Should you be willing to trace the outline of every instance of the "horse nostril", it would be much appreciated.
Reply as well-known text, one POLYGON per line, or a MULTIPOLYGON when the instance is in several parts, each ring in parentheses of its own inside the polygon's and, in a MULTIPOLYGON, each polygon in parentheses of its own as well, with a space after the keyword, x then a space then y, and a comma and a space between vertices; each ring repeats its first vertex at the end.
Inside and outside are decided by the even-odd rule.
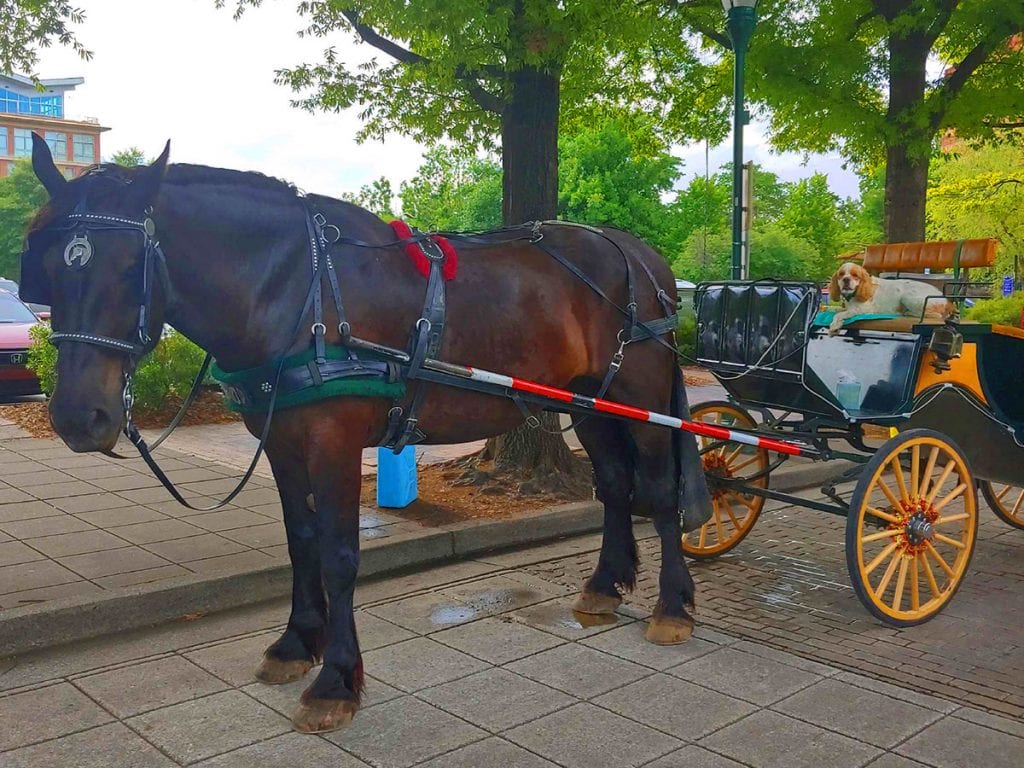
POLYGON ((110 415, 104 409, 94 409, 89 413, 85 423, 86 431, 92 434, 102 432, 109 428, 111 421, 110 415))

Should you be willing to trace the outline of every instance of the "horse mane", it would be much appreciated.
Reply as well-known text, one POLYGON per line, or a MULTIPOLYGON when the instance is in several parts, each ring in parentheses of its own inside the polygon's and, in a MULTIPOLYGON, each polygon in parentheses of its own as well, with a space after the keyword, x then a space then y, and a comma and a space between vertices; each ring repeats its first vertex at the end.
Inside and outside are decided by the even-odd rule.
POLYGON ((292 198, 299 194, 295 184, 254 171, 242 171, 183 163, 169 164, 163 183, 174 185, 205 184, 219 186, 229 186, 244 187, 249 190, 255 189, 285 193, 292 198))

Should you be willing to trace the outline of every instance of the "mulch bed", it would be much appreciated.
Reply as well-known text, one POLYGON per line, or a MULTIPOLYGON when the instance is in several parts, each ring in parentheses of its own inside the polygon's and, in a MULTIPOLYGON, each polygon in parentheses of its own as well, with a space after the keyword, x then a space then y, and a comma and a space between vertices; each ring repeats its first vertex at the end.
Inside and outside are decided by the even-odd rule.
MULTIPOLYGON (((0 417, 14 423, 36 438, 57 438, 51 427, 46 403, 33 401, 0 406, 0 417)), ((188 426, 236 422, 241 417, 225 408, 220 391, 203 391, 190 408, 182 424, 188 426)), ((137 426, 147 429, 157 429, 166 426, 174 417, 183 402, 178 398, 169 398, 162 408, 154 412, 137 413, 133 416, 137 426)))

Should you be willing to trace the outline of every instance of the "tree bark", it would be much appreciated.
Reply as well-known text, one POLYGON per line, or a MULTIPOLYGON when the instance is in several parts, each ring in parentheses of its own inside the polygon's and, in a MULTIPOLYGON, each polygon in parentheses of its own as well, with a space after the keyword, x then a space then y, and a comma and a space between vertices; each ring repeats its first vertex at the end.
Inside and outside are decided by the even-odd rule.
POLYGON ((931 138, 933 134, 930 123, 923 113, 927 78, 926 65, 931 45, 926 35, 911 31, 907 36, 892 35, 889 40, 889 102, 886 120, 888 129, 886 167, 884 227, 886 242, 902 242, 921 241, 925 239, 925 211, 931 138))
MULTIPOLYGON (((560 75, 531 68, 524 68, 510 73, 511 93, 502 116, 503 220, 506 225, 556 218, 558 193, 558 157, 557 150, 560 91, 560 75)), ((489 442, 486 451, 499 467, 530 469, 539 478, 570 469, 572 455, 562 436, 524 425, 489 442)), ((545 413, 539 415, 543 429, 556 430, 559 425, 557 414, 545 413)))

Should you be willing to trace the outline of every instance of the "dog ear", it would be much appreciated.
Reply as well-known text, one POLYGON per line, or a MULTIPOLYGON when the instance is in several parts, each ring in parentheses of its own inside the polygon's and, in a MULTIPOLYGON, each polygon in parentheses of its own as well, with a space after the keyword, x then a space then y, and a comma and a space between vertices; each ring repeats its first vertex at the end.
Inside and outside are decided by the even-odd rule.
POLYGON ((838 280, 839 271, 837 270, 832 276, 829 285, 829 298, 832 303, 836 303, 840 301, 841 295, 838 280))
POLYGON ((876 290, 872 276, 863 267, 855 266, 854 272, 858 280, 858 285, 854 295, 859 302, 865 303, 870 302, 876 290))

